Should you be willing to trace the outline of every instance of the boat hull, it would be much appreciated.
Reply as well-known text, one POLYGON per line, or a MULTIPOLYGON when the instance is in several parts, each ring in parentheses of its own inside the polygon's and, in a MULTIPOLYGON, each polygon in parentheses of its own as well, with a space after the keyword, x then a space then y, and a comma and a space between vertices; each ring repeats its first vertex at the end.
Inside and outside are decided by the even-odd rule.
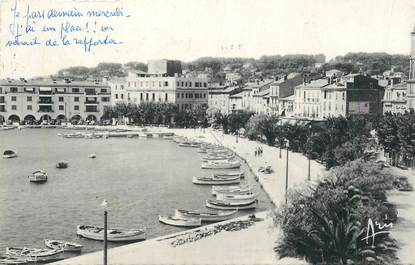
POLYGON ((191 218, 177 218, 165 216, 159 216, 159 221, 162 223, 173 226, 184 227, 197 227, 201 226, 201 219, 191 218))
POLYGON ((222 185, 239 184, 240 182, 240 178, 228 179, 220 179, 216 180, 212 178, 210 179, 206 179, 206 180, 195 177, 194 177, 192 181, 194 184, 201 185, 222 185))
POLYGON ((75 243, 56 240, 45 239, 45 244, 48 248, 55 249, 63 249, 64 252, 81 252, 83 247, 82 245, 75 243))
POLYGON ((201 168, 204 169, 229 169, 240 168, 241 164, 239 162, 235 163, 216 163, 202 162, 201 168))
MULTIPOLYGON (((131 234, 132 235, 117 235, 111 234, 112 229, 108 229, 107 234, 107 241, 110 242, 116 242, 121 243, 134 242, 141 241, 146 239, 146 234, 144 230, 141 230, 131 234)), ((95 233, 87 231, 81 228, 81 226, 77 226, 77 235, 85 238, 93 240, 102 241, 104 240, 104 233, 95 233)))
POLYGON ((189 210, 176 209, 175 212, 175 216, 182 218, 200 218, 202 222, 216 222, 223 221, 237 217, 236 216, 238 211, 237 210, 222 212, 206 212, 201 211, 189 210))
POLYGON ((257 204, 256 200, 253 201, 248 203, 242 203, 238 204, 234 203, 230 203, 219 201, 207 200, 206 203, 206 207, 209 208, 223 210, 242 210, 255 209, 257 204))

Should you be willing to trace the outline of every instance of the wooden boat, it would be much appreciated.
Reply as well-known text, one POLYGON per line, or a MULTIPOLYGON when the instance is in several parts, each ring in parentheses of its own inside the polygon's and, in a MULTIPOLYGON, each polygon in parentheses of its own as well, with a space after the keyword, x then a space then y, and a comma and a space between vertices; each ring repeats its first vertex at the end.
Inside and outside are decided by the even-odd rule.
POLYGON ((11 150, 5 150, 3 153, 3 158, 7 159, 12 158, 13 158, 17 157, 17 153, 15 151, 11 150))
POLYGON ((61 161, 56 164, 56 168, 60 169, 64 169, 68 167, 68 163, 65 161, 61 161))
POLYGON ((39 249, 35 248, 17 247, 7 247, 6 250, 6 254, 13 256, 21 257, 36 258, 41 258, 45 257, 54 256, 62 253, 64 251, 61 249, 39 249))
MULTIPOLYGON (((107 240, 110 242, 134 242, 144 240, 146 239, 146 234, 145 229, 130 230, 118 229, 107 229, 107 240)), ((100 227, 88 225, 77 225, 77 235, 89 239, 103 241, 104 239, 104 228, 100 227)))
POLYGON ((216 161, 229 160, 235 159, 235 157, 232 153, 232 155, 220 156, 206 156, 202 158, 201 159, 202 162, 216 161))
POLYGON ((81 252, 83 245, 76 243, 72 242, 68 242, 60 240, 45 239, 44 242, 47 247, 53 249, 63 249, 64 252, 81 252))
POLYGON ((238 211, 237 210, 229 211, 209 211, 193 210, 175 209, 175 217, 184 218, 199 218, 202 220, 200 221, 209 222, 215 222, 227 220, 236 217, 238 211))
POLYGON ((216 199, 219 200, 227 201, 232 202, 243 202, 250 201, 257 198, 257 194, 253 193, 249 194, 229 194, 219 193, 216 195, 216 199))
POLYGON ((224 160, 226 161, 216 161, 202 162, 201 168, 204 169, 229 169, 238 168, 241 166, 240 162, 236 160, 234 161, 224 160))
POLYGON ((201 219, 199 218, 184 218, 172 216, 161 216, 160 214, 159 219, 159 221, 165 224, 182 227, 197 227, 201 225, 201 219))
POLYGON ((229 177, 234 177, 239 176, 242 180, 245 177, 244 172, 240 171, 235 172, 219 173, 214 173, 213 176, 216 177, 220 177, 224 178, 229 177))
POLYGON ((257 202, 256 198, 252 200, 248 200, 244 202, 232 202, 220 200, 207 200, 206 203, 206 207, 215 209, 226 210, 237 210, 252 209, 256 208, 257 202))
POLYGON ((211 176, 213 177, 193 177, 192 183, 193 182, 194 184, 205 185, 220 185, 239 184, 240 182, 240 178, 239 176, 233 177, 224 177, 226 178, 219 177, 215 177, 211 176))
POLYGON ((96 155, 95 154, 89 154, 91 155, 87 155, 89 156, 87 157, 92 159, 96 158, 96 155))
POLYGON ((71 133, 63 134, 62 137, 65 138, 84 138, 84 137, 83 133, 78 132, 76 133, 71 133))
POLYGON ((177 144, 181 147, 187 147, 198 148, 200 147, 200 143, 192 142, 184 142, 177 144))
POLYGON ((7 255, 0 255, 0 264, 10 264, 8 265, 17 264, 26 264, 28 263, 27 259, 26 259, 22 257, 18 257, 7 255))
POLYGON ((30 182, 37 183, 43 183, 47 181, 48 177, 46 172, 41 170, 39 170, 34 172, 29 176, 28 177, 30 182))
POLYGON ((245 185, 229 186, 224 186, 226 187, 220 186, 212 186, 212 195, 215 195, 219 193, 230 194, 244 194, 248 192, 252 192, 252 187, 248 184, 243 184, 245 185))

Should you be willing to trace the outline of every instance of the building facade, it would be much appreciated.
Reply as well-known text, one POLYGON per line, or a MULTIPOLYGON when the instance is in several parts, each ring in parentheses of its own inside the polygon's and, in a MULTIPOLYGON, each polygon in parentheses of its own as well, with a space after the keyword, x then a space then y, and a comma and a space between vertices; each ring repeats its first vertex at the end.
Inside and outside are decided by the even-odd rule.
POLYGON ((168 76, 156 75, 139 72, 129 72, 127 77, 123 79, 110 80, 109 84, 113 92, 112 95, 113 103, 122 102, 138 104, 146 102, 163 103, 171 103, 176 104, 179 108, 181 110, 191 109, 198 105, 207 106, 208 104, 208 98, 209 88, 207 79, 196 78, 180 76, 177 73, 176 76, 168 76))
POLYGON ((231 109, 230 98, 231 95, 235 94, 235 92, 239 91, 239 87, 228 87, 227 85, 224 85, 220 86, 210 87, 209 92, 208 101, 208 105, 210 109, 221 112, 222 114, 226 114, 230 113, 231 109))
POLYGON ((8 79, 0 81, 0 119, 6 121, 19 122, 25 120, 48 120, 60 120, 64 121, 75 120, 99 120, 103 117, 104 107, 110 105, 111 95, 110 87, 100 82, 92 82, 61 80, 62 81, 46 80, 14 80, 8 79))
POLYGON ((406 97, 407 89, 408 84, 406 82, 402 82, 400 83, 395 85, 395 84, 388 85, 385 90, 385 93, 383 101, 383 113, 389 112, 394 113, 403 113, 408 110, 407 109, 407 101, 406 97))

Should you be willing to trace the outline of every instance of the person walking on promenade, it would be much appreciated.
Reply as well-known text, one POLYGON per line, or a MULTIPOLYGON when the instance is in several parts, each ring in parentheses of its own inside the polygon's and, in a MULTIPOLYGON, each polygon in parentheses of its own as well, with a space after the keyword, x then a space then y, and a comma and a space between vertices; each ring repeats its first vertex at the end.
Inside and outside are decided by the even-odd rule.
POLYGON ((261 158, 262 156, 263 151, 262 147, 259 147, 259 151, 261 158))
POLYGON ((257 157, 258 152, 257 148, 256 147, 254 153, 256 158, 256 155, 257 157))

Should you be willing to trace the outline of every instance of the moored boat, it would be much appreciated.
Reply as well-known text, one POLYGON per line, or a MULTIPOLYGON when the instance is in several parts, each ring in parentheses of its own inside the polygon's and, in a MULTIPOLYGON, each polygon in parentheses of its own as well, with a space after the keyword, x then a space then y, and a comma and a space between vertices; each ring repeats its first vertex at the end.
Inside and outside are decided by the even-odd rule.
POLYGON ((221 160, 217 161, 202 162, 201 168, 206 169, 228 169, 239 168, 241 165, 239 161, 235 160, 236 161, 222 160, 224 161, 221 160))
POLYGON ((68 167, 68 163, 65 161, 61 161, 56 164, 56 168, 60 169, 64 169, 68 167))
POLYGON ((6 254, 19 257, 38 258, 48 257, 57 255, 62 253, 64 251, 61 249, 39 249, 35 248, 17 247, 7 247, 6 250, 6 254))
POLYGON ((30 182, 37 183, 43 183, 47 181, 48 177, 46 172, 42 170, 39 170, 34 172, 29 176, 28 177, 30 182))
POLYGON ((229 211, 211 211, 193 210, 175 209, 175 217, 184 218, 199 218, 202 220, 200 221, 209 222, 215 222, 227 220, 236 217, 238 211, 237 210, 229 211))
POLYGON ((206 207, 215 209, 226 210, 239 210, 252 209, 256 208, 257 202, 256 198, 252 200, 248 200, 243 202, 232 202, 220 200, 207 200, 206 203, 206 207))
POLYGON ((83 133, 78 132, 76 133, 71 133, 63 134, 62 137, 65 138, 84 138, 84 137, 83 133))
POLYGON ((243 202, 250 201, 257 198, 257 194, 253 193, 247 194, 231 194, 219 193, 216 195, 216 199, 219 200, 227 201, 232 202, 243 202))
POLYGON ((3 153, 3 158, 7 158, 5 159, 17 157, 17 153, 15 151, 11 150, 5 150, 3 153))
POLYGON ((224 178, 229 177, 234 177, 239 176, 242 180, 245 176, 243 171, 236 171, 238 172, 234 172, 218 173, 214 173, 213 176, 216 177, 220 177, 224 178))
POLYGON ((192 183, 193 182, 194 184, 205 185, 220 185, 239 184, 240 182, 240 177, 238 176, 234 177, 224 177, 226 178, 218 177, 193 177, 192 183))
POLYGON ((186 218, 171 216, 161 216, 160 214, 159 219, 159 221, 165 224, 182 227, 197 227, 201 225, 201 219, 199 218, 186 218))
POLYGON ((96 155, 95 154, 92 154, 88 155, 88 158, 92 158, 92 159, 96 158, 96 155))
POLYGON ((81 252, 83 245, 76 243, 72 242, 68 242, 60 240, 45 239, 44 242, 47 247, 53 249, 63 249, 64 252, 81 252))
MULTIPOLYGON (((144 240, 146 239, 146 234, 145 229, 129 230, 112 228, 107 230, 107 240, 110 242, 134 242, 144 240)), ((104 229, 101 227, 89 225, 77 225, 77 235, 89 239, 103 241, 104 239, 104 229)))
POLYGON ((252 191, 252 187, 248 184, 242 184, 244 185, 230 186, 212 186, 212 195, 215 195, 219 193, 230 194, 242 194, 251 193, 252 191))

